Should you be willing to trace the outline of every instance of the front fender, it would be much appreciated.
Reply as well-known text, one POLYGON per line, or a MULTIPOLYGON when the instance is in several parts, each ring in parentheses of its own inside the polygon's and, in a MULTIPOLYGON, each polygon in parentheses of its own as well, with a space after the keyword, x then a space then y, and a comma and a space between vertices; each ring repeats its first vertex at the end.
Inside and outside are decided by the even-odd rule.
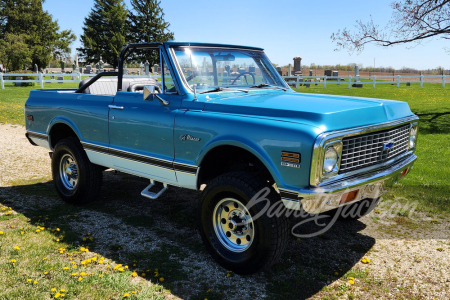
POLYGON ((252 141, 239 136, 233 135, 227 136, 219 136, 215 139, 210 141, 201 151, 195 161, 195 165, 201 165, 201 163, 207 154, 212 150, 217 147, 227 145, 238 147, 248 151, 257 157, 265 166, 269 171, 277 184, 281 182, 281 175, 277 167, 271 157, 259 145, 252 141))
POLYGON ((268 169, 278 186, 286 189, 300 187, 305 187, 309 185, 309 175, 311 163, 311 155, 314 141, 317 135, 316 128, 304 124, 238 115, 193 111, 188 111, 182 114, 177 115, 174 133, 175 153, 175 162, 199 166, 207 153, 218 146, 228 145, 239 147, 248 151, 257 157, 268 169), (281 165, 281 151, 288 151, 301 153, 301 168, 286 167, 281 165), (182 135, 191 135, 196 140, 182 140, 182 135))

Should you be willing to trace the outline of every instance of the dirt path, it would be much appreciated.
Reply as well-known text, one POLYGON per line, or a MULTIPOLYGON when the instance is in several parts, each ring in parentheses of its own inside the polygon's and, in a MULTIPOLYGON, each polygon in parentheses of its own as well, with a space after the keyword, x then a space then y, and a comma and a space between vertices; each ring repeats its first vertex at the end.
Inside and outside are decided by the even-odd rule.
MULTIPOLYGON (((148 181, 123 174, 117 175, 110 171, 105 172, 101 198, 97 203, 84 207, 69 207, 60 202, 53 189, 50 170, 50 160, 46 149, 31 146, 24 136, 25 130, 21 126, 0 125, 0 202, 29 217, 39 208, 40 213, 54 209, 72 210, 77 215, 77 219, 67 219, 74 234, 80 238, 89 231, 97 240, 92 250, 106 257, 119 261, 135 258, 142 263, 159 266, 168 273, 164 286, 176 297, 191 299, 236 299, 263 298, 306 299, 450 299, 450 228, 448 220, 418 213, 408 217, 400 214, 384 215, 392 209, 385 203, 375 212, 356 222, 339 222, 323 235, 307 239, 292 238, 285 254, 279 264, 265 272, 250 276, 227 275, 227 271, 216 264, 206 252, 196 231, 196 209, 198 192, 171 187, 163 197, 154 201, 145 200, 139 195, 142 188, 147 185, 148 181), (364 257, 370 259, 369 263, 361 262, 364 257), (354 285, 349 284, 350 277, 354 277, 354 285)), ((56 221, 67 216, 56 216, 56 221)))
POLYGON ((25 131, 23 127, 18 125, 0 124, 0 186, 4 186, 8 183, 14 183, 19 180, 28 180, 39 179, 50 176, 49 175, 50 162, 48 152, 50 152, 42 147, 32 147, 25 136, 25 131))

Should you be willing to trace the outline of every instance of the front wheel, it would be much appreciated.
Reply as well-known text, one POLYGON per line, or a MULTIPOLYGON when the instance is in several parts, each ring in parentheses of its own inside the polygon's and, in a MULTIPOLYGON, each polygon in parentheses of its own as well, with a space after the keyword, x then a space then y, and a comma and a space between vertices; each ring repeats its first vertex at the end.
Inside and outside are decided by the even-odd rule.
POLYGON ((286 248, 289 230, 287 218, 283 215, 271 215, 270 208, 274 211, 274 206, 283 205, 277 192, 263 180, 252 174, 243 172, 234 172, 217 177, 208 184, 202 194, 198 217, 200 234, 207 249, 213 258, 222 266, 228 270, 241 274, 250 274, 264 269, 274 264, 281 256, 286 248), (256 196, 263 201, 251 201, 256 196))
POLYGON ((75 138, 69 137, 58 142, 52 157, 52 173, 55 187, 59 195, 65 202, 73 204, 85 204, 95 200, 101 188, 102 182, 102 168, 91 163, 88 158, 79 141, 75 138))

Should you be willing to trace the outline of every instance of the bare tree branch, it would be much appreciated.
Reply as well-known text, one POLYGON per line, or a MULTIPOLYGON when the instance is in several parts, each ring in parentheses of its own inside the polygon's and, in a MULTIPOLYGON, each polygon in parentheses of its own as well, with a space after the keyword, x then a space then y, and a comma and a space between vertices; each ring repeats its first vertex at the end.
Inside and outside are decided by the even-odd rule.
POLYGON ((336 50, 346 49, 351 53, 355 51, 360 52, 363 50, 366 44, 372 43, 379 46, 387 47, 399 44, 414 43, 419 44, 424 40, 436 37, 446 39, 450 39, 450 0, 399 0, 391 3, 391 7, 393 12, 390 22, 382 30, 374 23, 371 17, 369 22, 364 23, 360 20, 355 23, 356 30, 352 31, 346 28, 337 32, 332 34, 331 38, 336 44, 336 50))

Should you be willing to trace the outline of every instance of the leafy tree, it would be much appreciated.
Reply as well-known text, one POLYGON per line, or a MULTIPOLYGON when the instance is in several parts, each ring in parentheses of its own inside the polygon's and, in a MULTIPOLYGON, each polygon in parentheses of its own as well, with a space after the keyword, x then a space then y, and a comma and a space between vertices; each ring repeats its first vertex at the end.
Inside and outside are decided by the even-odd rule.
POLYGON ((372 19, 368 22, 357 21, 356 27, 356 31, 351 31, 346 28, 333 34, 331 38, 337 45, 337 50, 346 48, 351 52, 356 51, 361 52, 366 44, 371 43, 385 47, 394 45, 414 42, 419 43, 427 39, 438 37, 445 39, 450 39, 450 0, 403 0, 391 2, 391 7, 394 11, 391 20, 384 30, 380 30, 379 25, 374 24, 372 19))
POLYGON ((30 57, 31 52, 28 46, 25 42, 25 35, 17 35, 10 33, 6 33, 4 37, 0 42, 0 59, 8 70, 18 70, 22 69, 24 65, 29 65, 32 61, 30 57))
POLYGON ((118 64, 118 58, 119 54, 126 42, 127 25, 126 22, 128 12, 125 7, 123 0, 95 0, 94 7, 84 21, 83 34, 81 37, 82 47, 77 49, 80 53, 80 56, 84 58, 87 63, 94 63, 99 61, 101 56, 104 61, 116 67, 118 64))
POLYGON ((68 55, 70 52, 70 45, 77 37, 69 30, 60 31, 58 24, 47 11, 43 11, 42 4, 44 0, 0 0, 0 38, 3 39, 10 33, 21 36, 24 43, 27 45, 30 52, 31 65, 37 64, 41 68, 45 67, 57 52, 61 55, 68 55))
MULTIPOLYGON (((169 29, 170 24, 164 20, 164 14, 163 10, 160 6, 161 2, 157 0, 131 0, 132 9, 129 16, 128 23, 129 33, 127 38, 129 42, 137 43, 141 42, 145 43, 154 42, 163 42, 174 39, 174 34, 169 29)), ((158 63, 158 53, 154 51, 144 54, 137 54, 134 58, 141 61, 148 60, 151 65, 158 63)))

